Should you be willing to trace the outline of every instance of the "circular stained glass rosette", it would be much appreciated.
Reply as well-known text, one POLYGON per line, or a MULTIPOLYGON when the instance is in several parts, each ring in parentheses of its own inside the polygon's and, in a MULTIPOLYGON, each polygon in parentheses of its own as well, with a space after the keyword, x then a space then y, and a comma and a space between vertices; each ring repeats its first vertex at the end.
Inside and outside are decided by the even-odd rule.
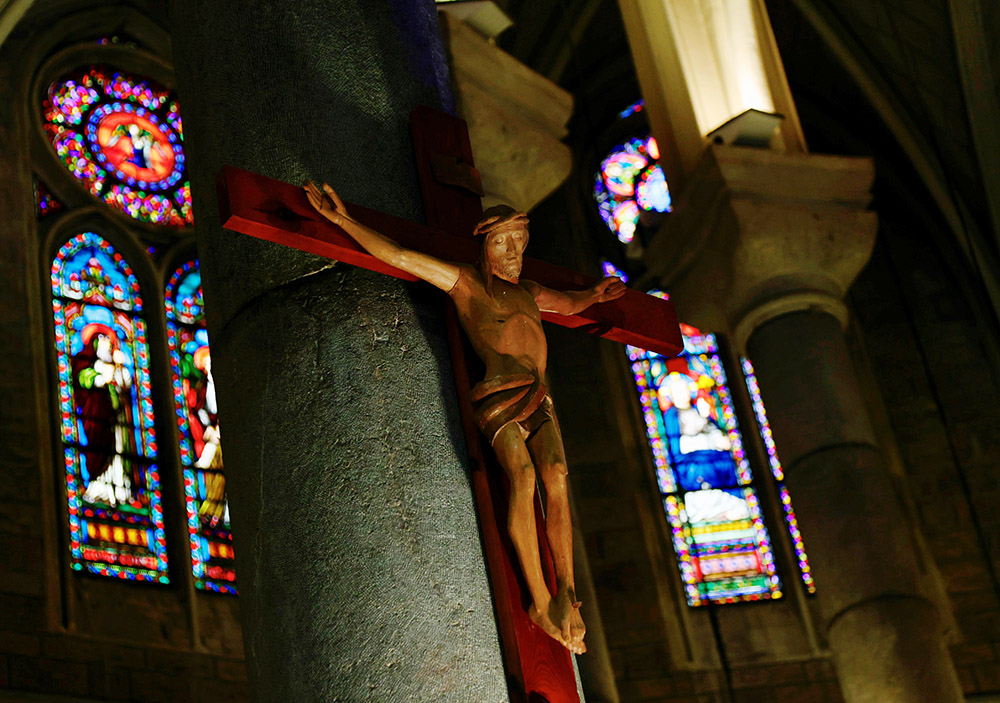
POLYGON ((595 179, 594 197, 603 220, 620 241, 627 244, 633 240, 642 211, 663 213, 671 211, 671 201, 664 173, 656 161, 660 157, 654 137, 636 137, 615 147, 602 162, 601 167, 595 179))
POLYGON ((114 174, 116 178, 130 186, 151 190, 162 191, 173 187, 183 176, 184 155, 177 134, 166 124, 160 122, 156 115, 141 107, 137 108, 128 103, 116 102, 104 105, 92 111, 87 124, 86 133, 88 145, 100 164, 114 174))
POLYGON ((44 127, 61 162, 91 193, 109 205, 140 221, 180 228, 193 224, 189 181, 186 176, 180 115, 176 99, 172 94, 148 80, 103 67, 74 71, 51 85, 43 105, 44 127))

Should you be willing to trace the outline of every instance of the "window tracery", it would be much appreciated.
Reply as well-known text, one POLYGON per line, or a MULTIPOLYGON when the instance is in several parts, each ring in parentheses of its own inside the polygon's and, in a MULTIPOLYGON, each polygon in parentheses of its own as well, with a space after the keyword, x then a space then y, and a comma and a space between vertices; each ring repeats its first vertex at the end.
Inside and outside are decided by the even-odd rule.
POLYGON ((94 66, 70 72, 50 85, 42 107, 43 125, 52 147, 63 166, 94 196, 113 208, 139 221, 172 227, 184 227, 193 224, 190 187, 184 166, 183 128, 176 96, 149 79, 137 77, 107 66, 94 66))

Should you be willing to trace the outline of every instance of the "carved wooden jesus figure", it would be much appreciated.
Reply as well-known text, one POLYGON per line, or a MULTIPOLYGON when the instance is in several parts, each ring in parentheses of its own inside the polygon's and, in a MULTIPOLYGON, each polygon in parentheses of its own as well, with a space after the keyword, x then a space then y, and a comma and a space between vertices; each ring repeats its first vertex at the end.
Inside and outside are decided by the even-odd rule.
POLYGON ((417 276, 446 292, 454 301, 461 324, 486 368, 486 378, 474 387, 471 394, 477 422, 493 448, 508 477, 511 491, 507 527, 532 599, 529 614, 533 622, 575 654, 586 651, 584 626, 575 592, 572 552, 572 532, 566 479, 567 469, 559 426, 543 380, 546 368, 547 346, 541 323, 541 311, 575 315, 596 303, 613 300, 625 294, 625 286, 618 278, 607 278, 585 291, 559 292, 520 278, 523 253, 528 241, 527 216, 503 205, 487 209, 474 233, 484 236, 478 266, 450 262, 405 248, 353 219, 334 190, 326 183, 321 189, 311 182, 304 187, 311 205, 322 215, 349 234, 375 258, 417 276), (553 598, 544 580, 537 538, 534 508, 536 470, 544 483, 546 495, 546 530, 556 571, 557 593, 553 598))

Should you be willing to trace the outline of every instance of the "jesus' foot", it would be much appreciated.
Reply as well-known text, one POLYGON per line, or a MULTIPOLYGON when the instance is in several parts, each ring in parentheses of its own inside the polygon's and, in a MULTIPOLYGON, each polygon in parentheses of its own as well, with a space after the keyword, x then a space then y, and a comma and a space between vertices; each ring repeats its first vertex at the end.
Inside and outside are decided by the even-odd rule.
POLYGON ((551 620, 559 627, 563 642, 569 650, 580 655, 587 650, 583 640, 586 632, 586 628, 579 611, 581 603, 577 601, 574 588, 570 586, 560 585, 556 597, 552 600, 549 610, 551 620))
POLYGON ((533 603, 529 608, 528 614, 533 623, 543 630, 549 636, 568 648, 568 645, 564 639, 560 628, 550 619, 549 615, 550 607, 537 608, 533 603))

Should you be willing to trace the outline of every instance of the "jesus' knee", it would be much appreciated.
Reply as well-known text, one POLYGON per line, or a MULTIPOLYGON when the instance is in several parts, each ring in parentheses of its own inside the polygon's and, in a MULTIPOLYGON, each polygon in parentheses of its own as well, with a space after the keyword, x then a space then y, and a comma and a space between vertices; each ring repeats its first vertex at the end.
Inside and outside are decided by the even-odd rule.
POLYGON ((553 461, 543 465, 540 470, 541 477, 547 493, 561 493, 567 491, 567 483, 568 469, 565 461, 553 461))
POLYGON ((510 484, 511 496, 512 502, 519 498, 524 499, 529 499, 533 496, 535 487, 535 469, 530 463, 516 466, 512 468, 508 468, 507 475, 510 484))

